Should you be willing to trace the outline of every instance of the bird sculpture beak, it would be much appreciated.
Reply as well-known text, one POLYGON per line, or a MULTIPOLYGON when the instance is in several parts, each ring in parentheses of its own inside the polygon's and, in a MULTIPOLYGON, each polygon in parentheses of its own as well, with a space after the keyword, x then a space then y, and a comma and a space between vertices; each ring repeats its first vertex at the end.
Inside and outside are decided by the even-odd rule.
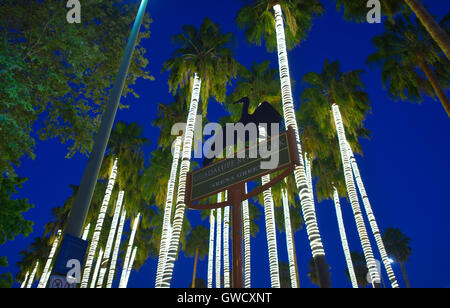
POLYGON ((238 104, 242 103, 246 101, 249 101, 249 98, 248 97, 244 97, 239 100, 233 103, 234 104, 238 104))

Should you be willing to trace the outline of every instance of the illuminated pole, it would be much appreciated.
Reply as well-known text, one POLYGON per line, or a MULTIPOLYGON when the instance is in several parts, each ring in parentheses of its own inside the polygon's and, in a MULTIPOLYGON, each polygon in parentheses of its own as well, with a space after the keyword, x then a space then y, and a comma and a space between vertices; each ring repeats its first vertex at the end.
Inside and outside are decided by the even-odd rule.
MULTIPOLYGON (((244 259, 244 288, 251 288, 251 253, 250 236, 251 238, 250 225, 249 210, 248 199, 242 202, 243 227, 244 245, 244 252, 245 250, 244 259)), ((247 182, 245 185, 245 193, 247 193, 247 182)))

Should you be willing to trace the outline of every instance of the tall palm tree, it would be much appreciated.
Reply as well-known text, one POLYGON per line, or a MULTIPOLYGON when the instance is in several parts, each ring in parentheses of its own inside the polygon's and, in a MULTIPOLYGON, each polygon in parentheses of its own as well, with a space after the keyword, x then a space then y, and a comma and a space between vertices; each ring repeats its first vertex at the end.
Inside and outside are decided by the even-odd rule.
POLYGON ((89 281, 92 268, 93 261, 96 254, 99 241, 105 218, 112 192, 115 182, 117 174, 117 158, 114 162, 109 179, 108 184, 101 208, 98 215, 92 240, 91 240, 85 264, 84 270, 80 287, 83 288, 87 288, 89 281))
POLYGON ((192 281, 191 288, 195 288, 197 264, 199 258, 202 260, 208 253, 208 231, 206 227, 199 225, 194 228, 189 236, 188 236, 186 244, 184 247, 184 251, 187 256, 195 256, 194 261, 193 277, 192 281))
POLYGON ((209 19, 205 18, 199 30, 193 26, 184 26, 181 34, 173 36, 174 42, 181 47, 175 51, 170 59, 165 62, 163 70, 170 71, 169 80, 169 85, 172 91, 176 92, 179 87, 192 90, 186 129, 183 142, 183 149, 175 211, 173 222, 173 230, 163 277, 163 286, 170 286, 174 264, 179 244, 180 235, 185 214, 185 194, 187 173, 190 169, 190 162, 195 124, 195 118, 197 114, 199 99, 202 98, 204 115, 206 114, 208 100, 211 96, 221 103, 225 100, 226 86, 231 78, 235 77, 237 70, 237 64, 232 56, 232 52, 227 46, 232 38, 232 34, 223 34, 219 25, 214 23, 209 19))
POLYGON ((395 19, 395 23, 386 23, 384 33, 373 38, 373 43, 377 50, 374 54, 370 55, 367 60, 369 64, 380 64, 382 71, 382 79, 384 84, 388 89, 390 95, 396 99, 407 100, 414 102, 419 102, 423 100, 424 94, 434 97, 436 95, 439 99, 447 114, 450 118, 450 103, 445 91, 450 86, 450 60, 444 56, 438 46, 434 43, 426 30, 418 21, 413 19, 411 15, 404 14, 399 16, 395 19))
MULTIPOLYGON (((367 134, 363 122, 370 108, 368 96, 363 90, 363 85, 361 81, 361 71, 351 71, 343 74, 337 61, 331 63, 327 60, 321 73, 309 73, 303 78, 309 85, 302 95, 303 102, 299 112, 306 128, 304 138, 310 138, 308 145, 314 155, 325 157, 325 162, 339 161, 336 156, 341 157, 345 183, 351 203, 361 240, 367 260, 369 269, 372 276, 372 281, 379 281, 376 266, 359 203, 347 150, 347 140, 354 144, 355 149, 360 150, 358 138, 367 134), (320 153, 324 144, 329 140, 335 144, 336 136, 339 143, 339 147, 320 153), (343 110, 345 126, 340 112, 339 107, 343 110), (319 145, 310 145, 315 142, 319 145)), ((328 192, 329 196, 334 199, 334 189, 328 192)), ((335 187, 334 180, 326 188, 335 187)), ((333 179, 337 177, 331 173, 333 179)))
MULTIPOLYGON (((402 1, 396 0, 383 0, 381 3, 381 9, 384 15, 385 14, 392 20, 396 14, 402 11, 405 11, 404 5, 405 3, 408 7, 416 16, 428 33, 439 46, 445 54, 448 60, 450 57, 450 38, 448 34, 426 9, 419 0, 406 0, 402 1)), ((342 7, 344 8, 344 17, 348 19, 355 20, 359 22, 366 22, 367 8, 366 2, 362 1, 344 0, 336 0, 338 9, 342 7)))
POLYGON ((342 244, 347 265, 348 275, 352 284, 353 288, 358 288, 358 285, 355 273, 351 256, 348 242, 344 224, 342 214, 340 203, 339 195, 335 187, 334 196, 334 200, 340 235, 342 244))
POLYGON ((209 236, 209 248, 208 259, 207 280, 207 287, 212 289, 213 273, 214 251, 214 241, 215 235, 214 237, 215 231, 215 211, 214 209, 210 211, 209 218, 210 229, 209 236))
POLYGON ((317 224, 316 214, 307 181, 302 155, 302 150, 295 115, 287 52, 288 48, 292 48, 305 38, 307 32, 310 28, 314 17, 322 13, 323 9, 320 3, 315 0, 292 1, 286 0, 265 0, 261 1, 253 0, 239 10, 236 20, 238 26, 245 29, 246 38, 252 43, 260 45, 264 39, 267 49, 271 51, 277 48, 278 52, 279 66, 282 94, 283 113, 286 127, 291 126, 296 133, 298 149, 301 164, 294 171, 295 179, 300 197, 313 256, 318 265, 321 283, 321 287, 330 287, 331 285, 322 242, 317 224), (283 19, 283 10, 286 17, 283 19), (286 21, 286 30, 284 26, 286 21))
MULTIPOLYGON (((171 223, 172 207, 176 180, 178 171, 178 167, 181 150, 181 136, 176 138, 174 145, 173 158, 170 175, 167 186, 167 194, 166 201, 164 209, 164 219, 162 229, 161 242, 160 249, 157 272, 155 285, 160 287, 162 276, 163 270, 165 267, 166 258, 168 246, 169 244, 167 239, 168 239, 169 228, 171 227, 171 223)), ((153 174, 154 177, 158 175, 153 174)))
MULTIPOLYGON (((358 286, 361 288, 366 288, 369 284, 369 283, 367 279, 367 275, 368 271, 365 259, 364 254, 356 251, 352 251, 351 253, 351 257, 358 286)), ((350 279, 348 268, 347 268, 345 272, 348 279, 349 278, 350 279)))
POLYGON ((59 243, 62 232, 61 230, 58 230, 57 234, 53 242, 51 250, 48 258, 43 271, 40 281, 38 285, 38 288, 45 288, 49 279, 51 271, 51 267, 53 259, 54 256, 59 243))
POLYGON ((129 239, 128 246, 125 257, 120 281, 119 286, 119 288, 126 288, 127 283, 129 274, 130 266, 134 263, 133 252, 135 255, 134 242, 136 233, 141 216, 141 215, 139 212, 132 223, 132 231, 131 235, 129 239))
POLYGON ((382 237, 386 247, 387 254, 395 261, 400 263, 401 268, 402 272, 407 288, 411 288, 406 270, 405 265, 408 261, 411 255, 412 249, 410 246, 411 239, 403 233, 402 233, 400 229, 390 227, 392 228, 387 228, 382 237))
POLYGON ((392 286, 394 288, 398 288, 398 284, 390 263, 381 235, 379 231, 378 225, 369 200, 364 184, 361 177, 357 163, 352 150, 349 144, 347 143, 347 147, 348 157, 350 157, 350 161, 352 166, 353 173, 364 205, 367 216, 381 256, 383 262, 385 267, 392 286))

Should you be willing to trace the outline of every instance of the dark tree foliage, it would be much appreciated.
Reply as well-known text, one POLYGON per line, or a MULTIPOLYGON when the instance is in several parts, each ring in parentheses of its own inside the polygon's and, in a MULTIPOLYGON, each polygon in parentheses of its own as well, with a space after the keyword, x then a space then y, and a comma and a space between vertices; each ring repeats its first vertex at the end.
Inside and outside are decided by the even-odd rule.
MULTIPOLYGON (((7 0, 0 2, 0 138, 0 171, 8 170, 12 173, 12 165, 18 165, 21 157, 25 155, 34 157, 35 138, 45 139, 56 138, 68 146, 68 158, 77 152, 85 154, 89 152, 93 143, 93 136, 97 129, 118 69, 137 10, 138 3, 115 0, 83 0, 81 24, 69 24, 66 20, 66 0, 7 0)), ((138 95, 132 90, 137 78, 152 79, 146 68, 148 61, 145 57, 146 50, 140 44, 141 40, 149 37, 150 16, 146 16, 143 23, 143 31, 140 35, 123 94, 138 95)))

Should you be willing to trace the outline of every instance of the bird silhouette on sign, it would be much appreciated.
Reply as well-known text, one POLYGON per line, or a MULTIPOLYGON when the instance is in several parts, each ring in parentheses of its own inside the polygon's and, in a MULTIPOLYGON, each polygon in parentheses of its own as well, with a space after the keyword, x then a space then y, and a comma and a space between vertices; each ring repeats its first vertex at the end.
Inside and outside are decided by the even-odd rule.
MULTIPOLYGON (((259 125, 263 125, 267 127, 267 133, 268 137, 272 136, 271 125, 276 124, 280 125, 282 121, 282 117, 278 111, 269 103, 265 101, 259 105, 255 111, 251 115, 249 112, 250 101, 248 97, 244 97, 232 104, 243 104, 243 106, 240 120, 234 124, 242 123, 245 126, 250 123, 254 123, 258 129, 259 125)), ((226 145, 227 137, 227 131, 225 126, 222 126, 222 134, 223 140, 222 145, 226 145)), ((250 140, 250 136, 247 130, 245 133, 245 140, 241 140, 243 144, 256 140, 250 140)), ((203 161, 203 167, 211 164, 214 158, 205 158, 203 161)), ((233 139, 235 144, 236 146, 239 136, 236 131, 234 131, 235 135, 233 139)), ((215 142, 211 149, 215 152, 215 148, 216 143, 215 142)), ((210 138, 217 138, 215 136, 210 138)))

